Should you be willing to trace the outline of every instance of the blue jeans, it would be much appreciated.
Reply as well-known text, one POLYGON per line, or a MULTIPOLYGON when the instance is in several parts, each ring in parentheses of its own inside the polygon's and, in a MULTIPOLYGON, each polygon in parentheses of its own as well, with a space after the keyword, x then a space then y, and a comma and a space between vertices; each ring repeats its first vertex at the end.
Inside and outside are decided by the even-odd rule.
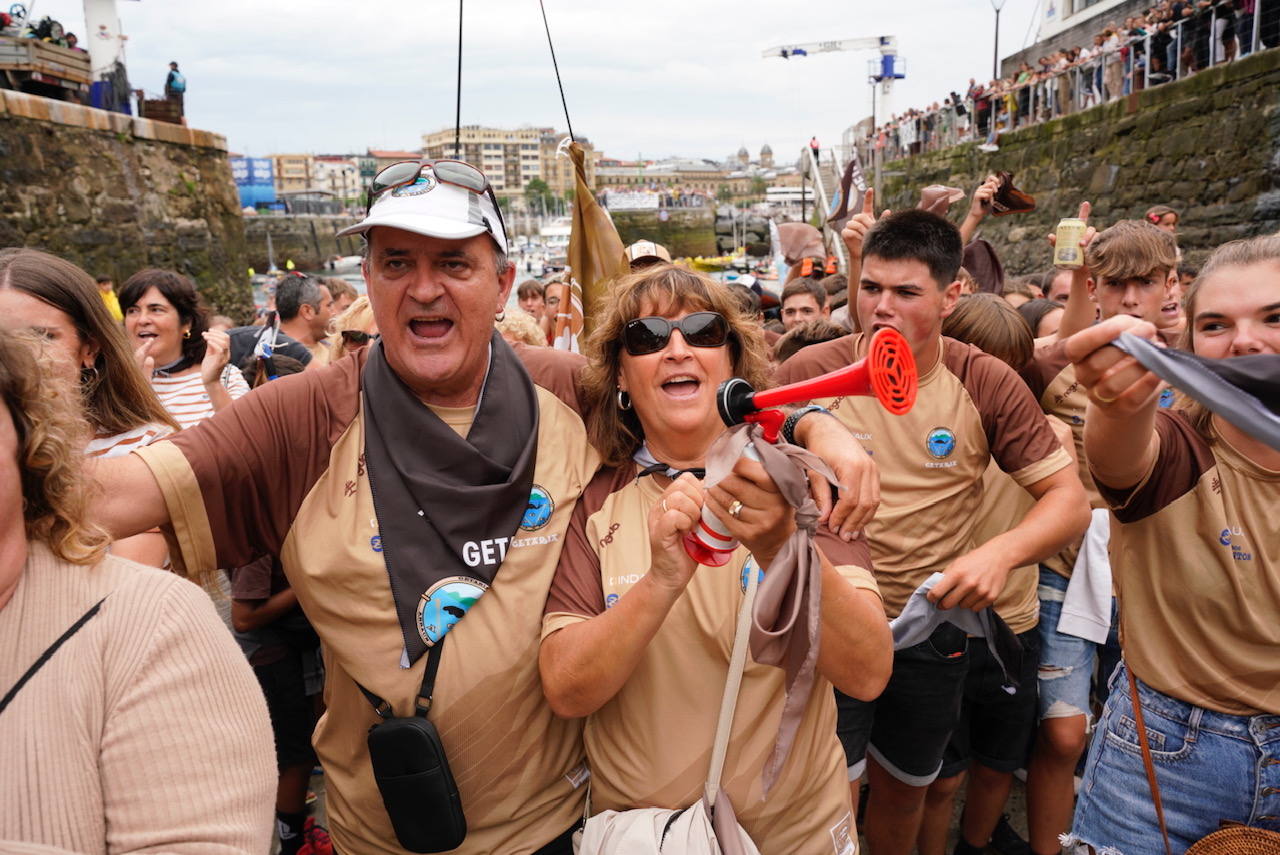
MULTIPOLYGON (((1167 696, 1139 682, 1139 694, 1173 853, 1182 853, 1195 841, 1218 829, 1223 820, 1280 831, 1280 715, 1236 716, 1211 711, 1167 696)), ((1092 741, 1077 804, 1070 843, 1091 845, 1098 853, 1114 851, 1126 855, 1163 855, 1164 849, 1137 736, 1126 672, 1123 663, 1112 677, 1112 691, 1092 741)))
POLYGON ((1116 631, 1117 625, 1116 603, 1112 597, 1111 628, 1105 646, 1075 636, 1059 633, 1057 626, 1069 580, 1041 565, 1039 579, 1040 616, 1039 627, 1041 643, 1038 678, 1039 698, 1039 719, 1060 718, 1082 715, 1092 721, 1090 700, 1096 665, 1098 672, 1097 689, 1093 692, 1102 703, 1106 700, 1107 680, 1121 657, 1116 631))

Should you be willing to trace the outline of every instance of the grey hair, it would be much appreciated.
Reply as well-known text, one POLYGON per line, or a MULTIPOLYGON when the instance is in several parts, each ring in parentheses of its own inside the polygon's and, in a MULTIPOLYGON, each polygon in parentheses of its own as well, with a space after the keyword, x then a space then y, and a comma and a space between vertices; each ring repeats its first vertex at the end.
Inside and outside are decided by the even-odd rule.
POLYGON ((315 277, 288 275, 276 287, 276 307, 281 321, 289 321, 298 316, 302 305, 309 305, 318 310, 322 299, 321 284, 315 277))

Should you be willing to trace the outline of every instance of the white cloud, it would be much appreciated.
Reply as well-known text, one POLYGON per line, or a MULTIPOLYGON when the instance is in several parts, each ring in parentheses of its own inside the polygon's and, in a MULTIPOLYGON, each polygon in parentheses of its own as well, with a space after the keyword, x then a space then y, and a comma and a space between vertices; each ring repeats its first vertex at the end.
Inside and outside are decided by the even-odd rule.
MULTIPOLYGON (((815 133, 824 145, 836 142, 842 129, 871 112, 866 62, 876 53, 832 53, 788 60, 760 58, 762 49, 782 43, 892 34, 907 62, 908 78, 897 85, 894 107, 924 106, 990 72, 994 13, 986 0, 813 0, 783 3, 754 0, 545 0, 575 131, 616 157, 682 155, 721 158, 745 144, 753 153, 766 141, 784 161, 815 133)), ((191 125, 226 134, 233 149, 259 155, 277 151, 362 151, 367 148, 418 148, 422 134, 453 124, 458 7, 450 0, 368 0, 352 3, 329 0, 141 0, 119 0, 132 84, 159 93, 170 59, 178 60, 188 79, 187 107, 191 125)), ((536 0, 465 0, 462 122, 501 126, 566 126, 536 0)), ((1036 0, 1009 0, 1001 14, 1003 53, 1020 48, 1035 8, 1036 0)), ((73 31, 84 32, 80 0, 38 0, 37 15, 52 14, 73 31)))

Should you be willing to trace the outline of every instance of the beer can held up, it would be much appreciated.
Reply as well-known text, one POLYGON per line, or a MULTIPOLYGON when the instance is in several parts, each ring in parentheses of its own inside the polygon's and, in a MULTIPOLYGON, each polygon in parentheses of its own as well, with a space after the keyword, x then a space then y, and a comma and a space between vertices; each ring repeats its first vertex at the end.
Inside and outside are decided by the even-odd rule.
POLYGON ((1081 267, 1084 261, 1084 251, 1079 245, 1084 236, 1087 225, 1084 220, 1076 218, 1063 218, 1057 226, 1053 258, 1053 263, 1056 268, 1073 269, 1081 267))

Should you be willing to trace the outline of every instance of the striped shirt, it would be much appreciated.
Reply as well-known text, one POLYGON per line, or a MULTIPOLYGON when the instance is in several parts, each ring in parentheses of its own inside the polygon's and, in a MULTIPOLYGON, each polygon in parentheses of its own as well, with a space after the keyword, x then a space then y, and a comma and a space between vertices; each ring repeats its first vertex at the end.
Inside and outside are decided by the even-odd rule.
MULTIPOLYGON (((201 372, 197 370, 187 374, 175 376, 156 376, 150 381, 161 403, 183 430, 190 428, 213 415, 214 409, 201 378, 201 372)), ((238 399, 250 391, 240 371, 229 364, 223 371, 220 380, 232 399, 238 399)))
POLYGON ((90 457, 110 458, 123 456, 137 449, 148 445, 173 433, 173 429, 166 424, 148 423, 118 434, 94 437, 87 445, 84 453, 90 457))

